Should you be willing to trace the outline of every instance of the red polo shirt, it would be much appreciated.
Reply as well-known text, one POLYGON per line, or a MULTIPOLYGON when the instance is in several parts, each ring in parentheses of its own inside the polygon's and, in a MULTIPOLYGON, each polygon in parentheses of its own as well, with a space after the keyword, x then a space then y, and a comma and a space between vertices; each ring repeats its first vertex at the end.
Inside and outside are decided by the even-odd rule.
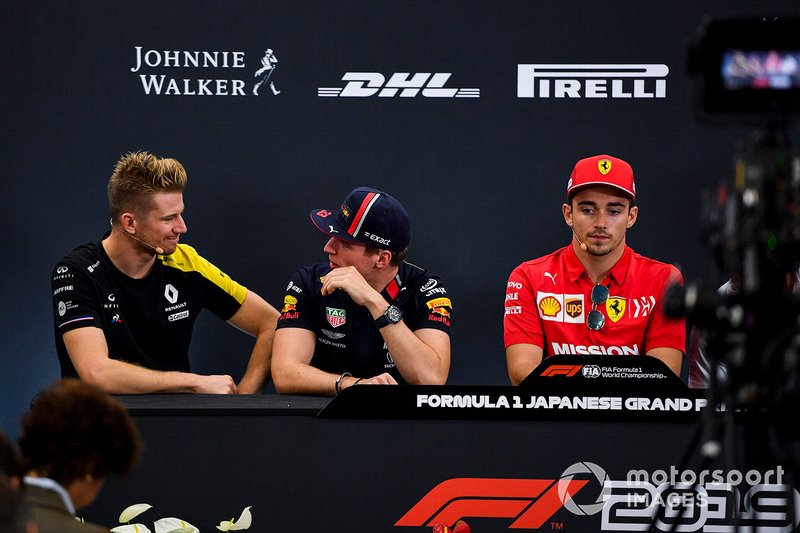
POLYGON ((594 284, 588 276, 570 244, 546 256, 523 263, 513 270, 508 280, 505 303, 504 330, 505 347, 522 342, 542 347, 545 356, 560 354, 644 354, 653 348, 668 347, 685 352, 685 324, 683 319, 665 317, 662 309, 664 293, 669 285, 676 282, 683 284, 682 274, 673 266, 644 257, 626 246, 624 254, 601 283, 609 287, 610 295, 607 301, 596 306, 606 319, 604 327, 598 331, 590 330, 586 324, 586 316, 592 309, 591 292, 594 284))

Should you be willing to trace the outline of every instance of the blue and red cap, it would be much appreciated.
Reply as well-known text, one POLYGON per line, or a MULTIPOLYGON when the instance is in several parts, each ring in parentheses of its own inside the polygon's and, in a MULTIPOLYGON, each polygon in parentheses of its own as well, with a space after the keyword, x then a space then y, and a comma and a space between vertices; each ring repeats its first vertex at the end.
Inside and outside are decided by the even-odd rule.
POLYGON ((603 154, 582 159, 576 163, 570 177, 567 187, 567 194, 568 198, 578 189, 589 186, 609 186, 617 189, 635 201, 636 193, 633 170, 630 164, 623 160, 609 155, 603 154))
POLYGON ((411 240, 410 224, 408 214, 403 206, 391 196, 381 191, 366 187, 359 187, 349 193, 337 211, 322 209, 311 210, 310 219, 319 230, 328 235, 346 241, 392 251, 401 251, 408 247, 411 240))

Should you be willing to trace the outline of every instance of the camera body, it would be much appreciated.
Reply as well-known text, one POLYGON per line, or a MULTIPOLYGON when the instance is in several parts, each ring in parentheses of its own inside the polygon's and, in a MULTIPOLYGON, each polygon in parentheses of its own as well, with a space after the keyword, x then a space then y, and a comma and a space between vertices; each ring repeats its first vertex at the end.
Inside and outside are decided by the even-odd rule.
POLYGON ((702 284, 689 284, 669 297, 672 313, 685 315, 701 331, 709 358, 715 368, 708 369, 711 376, 726 375, 725 384, 732 396, 747 404, 779 401, 777 391, 787 391, 787 376, 798 376, 800 349, 800 300, 797 283, 800 264, 800 154, 791 143, 791 127, 800 110, 800 18, 705 20, 689 48, 688 68, 694 79, 694 112, 702 124, 753 128, 750 134, 739 142, 733 158, 733 179, 714 191, 703 191, 701 210, 702 239, 712 255, 720 278, 729 280, 723 293, 702 284), (726 369, 718 374, 716 366, 726 369))
POLYGON ((800 18, 769 17, 761 19, 748 19, 706 20, 699 29, 689 49, 688 64, 689 73, 695 78, 695 111, 701 120, 730 125, 754 124, 758 125, 785 120, 800 111, 800 18))

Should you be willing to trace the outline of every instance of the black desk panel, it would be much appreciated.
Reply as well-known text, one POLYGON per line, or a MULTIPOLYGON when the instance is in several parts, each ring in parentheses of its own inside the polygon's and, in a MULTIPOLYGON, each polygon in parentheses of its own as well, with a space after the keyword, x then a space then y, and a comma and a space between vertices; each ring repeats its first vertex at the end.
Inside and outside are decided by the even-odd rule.
MULTIPOLYGON (((207 533, 221 521, 237 517, 245 506, 252 506, 254 533, 363 532, 430 531, 431 523, 463 515, 476 533, 527 530, 580 532, 646 530, 645 519, 625 515, 624 504, 589 515, 602 492, 597 473, 614 481, 626 481, 629 470, 664 471, 679 467, 680 457, 692 439, 695 423, 639 420, 635 422, 594 420, 595 413, 586 413, 581 421, 491 419, 489 414, 473 420, 458 417, 387 419, 322 418, 313 415, 327 403, 327 399, 283 396, 228 397, 172 396, 119 397, 132 411, 146 445, 140 466, 129 479, 109 482, 96 502, 82 513, 87 519, 113 527, 122 508, 141 501, 155 506, 137 520, 151 528, 154 520, 172 515, 189 521, 207 533), (572 475, 574 498, 565 506, 558 497, 558 479, 572 475)), ((368 387, 377 394, 368 401, 392 404, 394 396, 413 390, 431 394, 429 387, 368 387)), ((706 514, 682 519, 699 528, 731 522, 706 514)), ((493 394, 520 393, 519 389, 496 387, 493 394)), ((731 497, 722 493, 728 509, 733 509, 731 497)), ((438 393, 452 393, 453 387, 435 388, 438 393)), ((775 517, 769 524, 787 522, 775 517)), ((725 513, 718 505, 709 510, 725 513)), ((752 487, 743 486, 741 496, 752 487)), ((653 492, 660 483, 650 483, 653 492)))

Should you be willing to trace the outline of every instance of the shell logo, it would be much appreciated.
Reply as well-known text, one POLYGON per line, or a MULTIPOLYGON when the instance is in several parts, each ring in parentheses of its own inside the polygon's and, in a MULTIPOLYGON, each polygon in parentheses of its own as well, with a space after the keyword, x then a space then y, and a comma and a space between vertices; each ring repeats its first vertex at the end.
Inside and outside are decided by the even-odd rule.
POLYGON ((544 316, 551 317, 555 317, 560 313, 561 309, 561 304, 557 298, 549 296, 540 301, 539 307, 544 316))

